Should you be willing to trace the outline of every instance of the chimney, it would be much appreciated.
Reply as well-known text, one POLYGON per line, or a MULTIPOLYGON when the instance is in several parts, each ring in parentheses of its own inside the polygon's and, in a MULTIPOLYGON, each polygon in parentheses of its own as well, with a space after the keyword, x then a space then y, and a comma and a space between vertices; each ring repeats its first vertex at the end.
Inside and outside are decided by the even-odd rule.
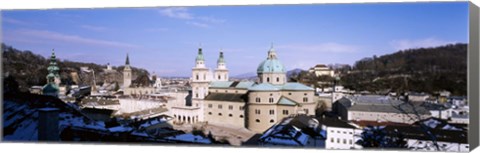
POLYGON ((38 140, 41 141, 59 141, 59 133, 60 135, 59 128, 58 109, 56 108, 40 108, 38 114, 39 112, 38 125, 38 140))

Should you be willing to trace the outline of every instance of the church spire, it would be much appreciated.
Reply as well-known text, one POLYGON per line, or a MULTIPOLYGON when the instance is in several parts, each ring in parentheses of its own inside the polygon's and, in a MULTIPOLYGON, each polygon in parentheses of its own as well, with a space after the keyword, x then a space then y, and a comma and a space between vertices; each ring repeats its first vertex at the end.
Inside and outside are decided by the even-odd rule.
POLYGON ((126 63, 124 64, 129 65, 130 65, 128 52, 126 58, 126 63))

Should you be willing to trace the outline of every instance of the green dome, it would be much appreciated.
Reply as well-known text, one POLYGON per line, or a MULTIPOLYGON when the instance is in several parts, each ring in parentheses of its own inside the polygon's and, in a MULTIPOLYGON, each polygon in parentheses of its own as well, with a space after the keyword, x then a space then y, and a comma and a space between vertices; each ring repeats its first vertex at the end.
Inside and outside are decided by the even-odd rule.
POLYGON ((196 61, 204 61, 204 57, 202 51, 201 47, 200 49, 199 47, 197 58, 196 56, 196 61))
POLYGON ((267 59, 261 63, 258 67, 257 69, 257 73, 265 73, 272 72, 285 73, 285 69, 284 67, 279 60, 275 59, 267 59))
POLYGON ((52 73, 49 73, 47 76, 47 78, 52 78, 56 76, 52 73))
POLYGON ((43 91, 44 95, 46 93, 55 93, 59 92, 59 88, 54 84, 53 83, 49 83, 47 84, 43 87, 43 91))

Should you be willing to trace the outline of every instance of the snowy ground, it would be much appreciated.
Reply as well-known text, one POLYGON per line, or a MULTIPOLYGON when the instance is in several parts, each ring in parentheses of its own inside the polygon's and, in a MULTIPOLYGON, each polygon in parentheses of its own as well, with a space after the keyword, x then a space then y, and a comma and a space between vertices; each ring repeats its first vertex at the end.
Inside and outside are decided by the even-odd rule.
POLYGON ((216 140, 219 141, 225 140, 229 142, 230 144, 235 146, 239 146, 244 142, 245 142, 252 137, 255 133, 245 128, 232 127, 230 126, 222 125, 198 123, 197 124, 191 125, 176 125, 175 124, 174 129, 179 130, 181 130, 188 133, 191 132, 194 127, 197 129, 201 129, 204 133, 205 134, 211 133, 216 140))
POLYGON ((144 110, 162 107, 162 103, 158 102, 145 100, 127 99, 119 99, 120 105, 119 109, 117 112, 117 114, 131 113, 144 110))

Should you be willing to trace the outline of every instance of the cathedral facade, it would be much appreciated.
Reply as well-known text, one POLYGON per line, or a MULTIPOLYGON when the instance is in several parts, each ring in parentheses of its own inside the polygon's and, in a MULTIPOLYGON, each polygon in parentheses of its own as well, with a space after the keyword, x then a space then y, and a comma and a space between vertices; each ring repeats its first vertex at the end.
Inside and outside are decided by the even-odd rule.
POLYGON ((314 100, 314 89, 299 83, 293 82, 287 82, 287 78, 285 68, 278 59, 275 51, 272 47, 268 52, 267 57, 264 61, 260 63, 257 69, 257 81, 229 81, 229 72, 227 68, 223 53, 221 51, 217 63, 217 67, 213 75, 205 65, 205 61, 201 47, 196 58, 195 66, 192 70, 191 86, 192 88, 192 103, 201 105, 203 116, 199 120, 204 122, 238 127, 244 127, 260 134, 285 117, 292 115, 299 114, 315 115, 315 109, 317 104, 314 100))

